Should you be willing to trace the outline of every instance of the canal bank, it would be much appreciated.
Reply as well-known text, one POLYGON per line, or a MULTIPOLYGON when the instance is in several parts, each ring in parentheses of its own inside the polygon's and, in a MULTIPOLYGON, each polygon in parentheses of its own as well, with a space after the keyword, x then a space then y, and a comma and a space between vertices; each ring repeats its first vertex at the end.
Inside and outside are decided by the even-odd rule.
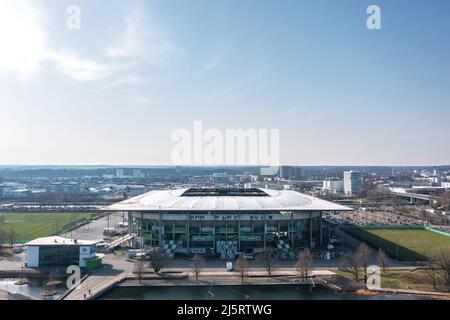
MULTIPOLYGON (((281 291, 285 290, 291 291, 293 287, 297 291, 308 292, 304 299, 321 299, 319 298, 342 300, 352 299, 361 300, 376 300, 387 299, 404 300, 437 299, 450 300, 450 294, 412 290, 400 290, 385 288, 374 291, 367 291, 362 283, 358 285, 332 272, 328 271, 322 274, 303 279, 291 274, 280 274, 270 277, 266 275, 257 273, 245 277, 244 284, 238 274, 226 272, 203 274, 196 281, 193 274, 183 273, 172 273, 159 275, 151 274, 143 275, 140 279, 135 275, 130 274, 106 290, 92 298, 97 299, 115 299, 117 296, 127 300, 127 294, 135 290, 140 293, 136 299, 147 299, 147 293, 151 293, 152 299, 175 299, 179 290, 190 291, 201 293, 210 288, 224 288, 232 293, 237 288, 242 291, 255 291, 257 296, 266 290, 281 291), (308 293, 318 291, 320 294, 316 295, 308 293)), ((239 299, 239 296, 230 297, 226 295, 217 295, 218 299, 239 299)), ((262 295, 266 299, 277 299, 278 295, 273 297, 262 295)), ((183 296, 179 299, 190 299, 183 296)))
POLYGON ((32 300, 32 298, 21 294, 13 293, 10 292, 5 290, 0 289, 0 301, 9 300, 32 300))
MULTIPOLYGON (((411 290, 400 290, 385 288, 376 292, 364 290, 364 285, 355 283, 329 270, 315 270, 313 276, 306 279, 300 279, 295 272, 277 271, 269 278, 265 272, 252 270, 244 277, 244 285, 238 272, 214 271, 202 272, 197 280, 192 272, 169 270, 158 275, 148 271, 140 276, 127 272, 103 272, 99 269, 96 273, 84 275, 78 290, 67 290, 63 287, 57 289, 57 294, 49 299, 56 300, 61 299, 68 300, 123 299, 187 299, 188 297, 178 295, 180 289, 187 294, 192 291, 197 298, 203 293, 212 292, 217 299, 240 299, 241 295, 230 296, 227 292, 245 292, 250 291, 253 297, 258 297, 275 300, 285 295, 270 296, 269 292, 291 292, 286 299, 330 299, 343 300, 354 299, 358 300, 365 299, 371 300, 388 298, 405 300, 428 299, 450 299, 450 295, 411 290), (211 289, 218 290, 218 294, 213 293, 211 289), (137 296, 128 293, 139 292, 137 296), (303 292, 299 297, 298 292, 303 292), (310 292, 318 292, 317 295, 310 292)), ((45 284, 48 279, 27 279, 28 283, 22 286, 15 285, 18 279, 6 279, 0 280, 0 288, 14 294, 21 294, 31 298, 43 300, 48 298, 40 296, 44 289, 48 289, 45 284)))

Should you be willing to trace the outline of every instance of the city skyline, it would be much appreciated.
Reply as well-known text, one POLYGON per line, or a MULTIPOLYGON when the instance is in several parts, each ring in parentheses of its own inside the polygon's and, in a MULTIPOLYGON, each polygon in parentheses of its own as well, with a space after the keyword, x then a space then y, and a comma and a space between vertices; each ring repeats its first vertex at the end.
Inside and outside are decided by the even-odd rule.
POLYGON ((450 4, 446 1, 380 1, 372 2, 351 0, 333 3, 325 1, 287 1, 281 5, 274 2, 202 1, 193 2, 121 1, 7 1, 0 2, 0 37, 4 39, 0 56, 0 110, 3 120, 0 129, 0 165, 171 165, 172 133, 181 128, 192 130, 194 121, 201 120, 206 128, 229 129, 280 129, 280 163, 304 166, 316 165, 347 166, 424 166, 448 165, 450 157, 449 141, 450 99, 450 44, 444 37, 450 30, 450 22, 446 17, 450 4), (382 30, 369 30, 366 25, 367 7, 375 3, 381 8, 382 30), (69 5, 78 5, 81 14, 80 29, 67 28, 69 5))

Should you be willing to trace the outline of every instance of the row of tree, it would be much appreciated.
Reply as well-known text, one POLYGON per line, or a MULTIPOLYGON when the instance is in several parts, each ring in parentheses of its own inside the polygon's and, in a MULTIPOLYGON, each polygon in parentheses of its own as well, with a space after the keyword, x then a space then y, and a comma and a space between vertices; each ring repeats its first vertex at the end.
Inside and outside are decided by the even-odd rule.
MULTIPOLYGON (((428 257, 428 262, 424 269, 432 285, 436 289, 440 286, 444 286, 450 293, 450 248, 446 248, 437 251, 428 257)), ((371 251, 372 250, 363 242, 354 253, 348 253, 342 256, 341 261, 340 268, 346 270, 354 275, 354 279, 358 282, 362 280, 367 283, 371 251)), ((134 266, 134 272, 138 277, 140 283, 143 275, 148 269, 152 269, 155 274, 159 274, 162 268, 165 267, 168 260, 164 252, 160 251, 151 252, 148 260, 136 260, 134 266)), ((299 253, 297 261, 295 265, 299 276, 303 279, 307 279, 310 275, 314 267, 312 253, 306 248, 299 253)), ((276 250, 272 248, 268 248, 267 250, 259 254, 256 258, 258 262, 266 271, 269 277, 272 277, 278 258, 276 250)), ((249 262, 244 254, 240 254, 236 261, 235 268, 239 275, 243 284, 249 272, 249 262)), ((206 261, 199 255, 195 255, 192 260, 192 271, 197 281, 206 261)), ((380 248, 377 257, 381 271, 385 273, 388 267, 389 259, 386 253, 380 248)))
MULTIPOLYGON (((277 251, 273 248, 269 248, 261 253, 256 257, 257 262, 265 269, 269 277, 272 277, 278 258, 277 251)), ((304 249, 299 255, 296 264, 296 268, 299 274, 303 278, 307 278, 313 268, 313 257, 309 249, 304 249)), ((240 276, 242 284, 245 280, 248 275, 249 268, 249 264, 248 260, 242 252, 237 258, 235 267, 240 276)), ((203 258, 197 255, 193 257, 193 262, 192 266, 194 275, 197 281, 204 262, 203 258)))
MULTIPOLYGON (((134 268, 133 272, 137 275, 140 283, 141 283, 144 274, 151 268, 155 274, 159 274, 160 270, 166 265, 167 257, 162 251, 156 251, 149 254, 149 260, 137 259, 134 264, 134 268)), ((273 248, 268 248, 267 250, 259 254, 256 258, 258 262, 266 271, 269 277, 272 277, 278 258, 276 250, 273 248)), ((305 279, 309 276, 311 271, 313 268, 313 257, 309 249, 301 250, 296 263, 296 268, 300 276, 305 279)), ((240 254, 236 261, 235 268, 240 276, 242 283, 244 283, 249 271, 249 263, 244 254, 240 254)), ((195 255, 192 260, 192 271, 197 281, 203 268, 205 260, 201 255, 195 255)))
MULTIPOLYGON (((358 248, 356 252, 344 254, 341 259, 341 263, 340 268, 350 272, 354 275, 355 281, 359 282, 362 278, 366 284, 367 283, 369 262, 370 262, 370 256, 371 250, 366 244, 362 243, 358 248)), ((386 253, 380 248, 378 252, 378 263, 383 273, 385 272, 388 265, 388 257, 386 253)))
MULTIPOLYGON (((428 280, 432 285, 435 290, 442 288, 450 292, 450 248, 441 248, 428 255, 426 264, 423 268, 427 276, 428 280)), ((361 244, 356 252, 345 254, 342 258, 341 267, 353 274, 356 281, 358 282, 362 279, 364 279, 364 283, 367 283, 367 278, 368 274, 367 270, 369 266, 370 250, 366 244, 361 244)), ((378 263, 383 273, 385 273, 388 266, 389 259, 386 253, 381 249, 378 250, 378 263)))

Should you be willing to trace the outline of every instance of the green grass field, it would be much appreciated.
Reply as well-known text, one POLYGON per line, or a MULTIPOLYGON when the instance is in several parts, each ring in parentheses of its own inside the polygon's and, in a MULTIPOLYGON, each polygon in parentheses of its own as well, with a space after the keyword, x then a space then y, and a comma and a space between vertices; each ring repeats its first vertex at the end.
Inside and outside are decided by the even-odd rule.
POLYGON ((374 229, 366 228, 364 229, 348 229, 347 231, 358 238, 366 242, 370 245, 376 248, 381 248, 387 252, 392 257, 398 256, 399 260, 410 261, 424 260, 426 256, 443 247, 450 247, 450 237, 427 230, 423 229, 374 229))
MULTIPOLYGON (((425 271, 417 271, 411 272, 411 270, 388 270, 381 274, 381 288, 402 289, 415 290, 433 292, 446 292, 446 288, 440 283, 435 290, 432 285, 425 271)), ((334 272, 343 277, 353 282, 355 279, 353 274, 346 271, 338 270, 334 272)), ((360 284, 363 284, 363 276, 361 276, 360 284)))
POLYGON ((38 212, 34 213, 29 212, 25 213, 8 213, 4 214, 4 222, 0 224, 0 228, 8 233, 13 229, 17 234, 17 241, 28 241, 40 237, 55 235, 60 233, 79 222, 85 221, 95 217, 96 213, 83 213, 61 212, 38 212))

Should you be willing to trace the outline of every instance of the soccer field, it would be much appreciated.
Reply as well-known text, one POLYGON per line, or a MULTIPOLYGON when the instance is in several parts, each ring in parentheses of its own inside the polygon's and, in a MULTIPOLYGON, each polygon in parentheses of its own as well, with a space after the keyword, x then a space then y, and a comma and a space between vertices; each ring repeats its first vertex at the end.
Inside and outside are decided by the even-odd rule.
POLYGON ((28 212, 24 213, 5 213, 3 224, 0 219, 0 229, 9 233, 13 229, 17 234, 17 241, 20 242, 32 240, 36 238, 58 234, 80 222, 88 220, 96 216, 96 213, 61 212, 28 212))
POLYGON ((387 252, 392 257, 398 256, 399 260, 410 261, 424 260, 428 254, 430 254, 443 247, 450 247, 450 236, 446 236, 424 229, 380 229, 363 228, 359 229, 349 229, 348 232, 372 246, 376 248, 381 248, 387 252))

